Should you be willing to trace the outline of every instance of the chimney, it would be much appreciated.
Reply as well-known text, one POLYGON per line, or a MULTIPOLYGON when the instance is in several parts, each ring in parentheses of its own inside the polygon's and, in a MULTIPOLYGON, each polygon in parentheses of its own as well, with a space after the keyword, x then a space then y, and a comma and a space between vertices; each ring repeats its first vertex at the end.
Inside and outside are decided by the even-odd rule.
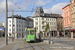
POLYGON ((15 15, 18 16, 18 15, 19 14, 15 15))
POLYGON ((21 15, 18 16, 21 17, 21 15))
POLYGON ((60 14, 59 14, 60 16, 62 15, 60 14))

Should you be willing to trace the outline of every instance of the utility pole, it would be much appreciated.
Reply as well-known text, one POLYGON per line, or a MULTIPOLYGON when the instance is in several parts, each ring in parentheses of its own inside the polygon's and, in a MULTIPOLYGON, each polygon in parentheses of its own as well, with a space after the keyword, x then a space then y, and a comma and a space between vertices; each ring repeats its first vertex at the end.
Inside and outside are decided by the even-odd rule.
MULTIPOLYGON (((21 32, 22 30, 22 17, 20 15, 21 19, 21 32)), ((21 40, 22 38, 22 31, 21 33, 21 40)))
POLYGON ((8 36, 7 32, 8 30, 7 25, 7 21, 8 13, 8 9, 7 0, 6 1, 6 24, 5 35, 6 45, 8 45, 8 36))
POLYGON ((12 37, 14 42, 15 37, 15 33, 13 31, 14 31, 13 28, 13 20, 14 10, 12 10, 12 31, 13 36, 12 37))

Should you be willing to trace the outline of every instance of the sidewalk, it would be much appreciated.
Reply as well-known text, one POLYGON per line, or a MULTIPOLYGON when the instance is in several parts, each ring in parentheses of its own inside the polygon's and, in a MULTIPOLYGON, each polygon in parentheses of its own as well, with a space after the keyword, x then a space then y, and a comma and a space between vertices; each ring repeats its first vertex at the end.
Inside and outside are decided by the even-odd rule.
POLYGON ((0 48, 0 50, 21 50, 19 49, 24 50, 22 49, 20 48, 24 48, 24 49, 25 50, 24 46, 24 40, 22 39, 17 39, 13 42, 8 43, 10 44, 4 46, 0 48))

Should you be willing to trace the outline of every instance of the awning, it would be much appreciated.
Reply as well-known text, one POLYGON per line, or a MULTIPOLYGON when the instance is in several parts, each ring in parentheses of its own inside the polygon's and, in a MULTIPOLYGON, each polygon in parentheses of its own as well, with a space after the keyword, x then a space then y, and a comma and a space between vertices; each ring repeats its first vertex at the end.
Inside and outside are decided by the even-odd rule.
POLYGON ((68 31, 75 31, 75 29, 71 29, 68 31))

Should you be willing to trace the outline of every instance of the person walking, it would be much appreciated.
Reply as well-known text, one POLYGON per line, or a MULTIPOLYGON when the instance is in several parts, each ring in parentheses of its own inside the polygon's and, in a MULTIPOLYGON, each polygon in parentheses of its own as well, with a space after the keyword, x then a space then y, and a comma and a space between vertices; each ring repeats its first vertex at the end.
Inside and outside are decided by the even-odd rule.
POLYGON ((12 41, 14 41, 14 32, 12 35, 12 41))

